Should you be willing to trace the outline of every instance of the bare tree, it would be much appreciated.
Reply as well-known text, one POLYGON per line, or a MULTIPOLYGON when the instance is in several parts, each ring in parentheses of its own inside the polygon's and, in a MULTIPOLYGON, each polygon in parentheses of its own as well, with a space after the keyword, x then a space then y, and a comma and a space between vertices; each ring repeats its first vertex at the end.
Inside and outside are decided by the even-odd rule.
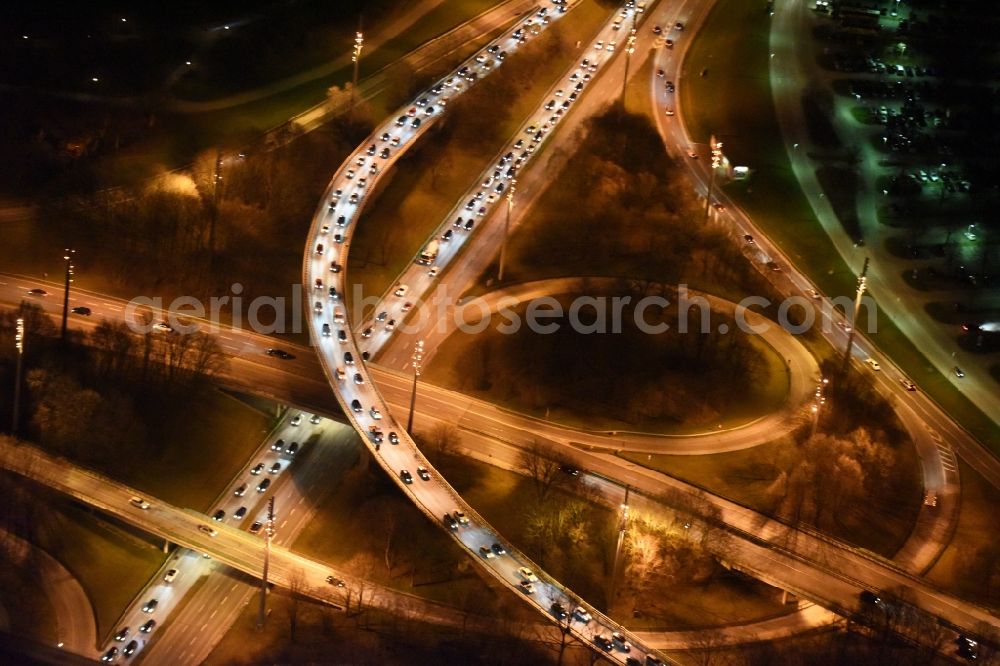
POLYGON ((454 455, 460 442, 459 430, 455 425, 443 423, 439 423, 433 428, 429 434, 428 443, 432 449, 436 450, 439 454, 450 455, 454 455))
POLYGON ((539 503, 544 503, 553 488, 561 485, 567 477, 560 469, 565 463, 565 459, 552 447, 533 439, 533 443, 519 454, 519 467, 529 478, 532 482, 536 491, 539 503))
POLYGON ((289 641, 295 644, 298 624, 301 596, 304 590, 305 580, 304 573, 300 567, 292 570, 289 577, 288 591, 286 606, 289 622, 289 641))

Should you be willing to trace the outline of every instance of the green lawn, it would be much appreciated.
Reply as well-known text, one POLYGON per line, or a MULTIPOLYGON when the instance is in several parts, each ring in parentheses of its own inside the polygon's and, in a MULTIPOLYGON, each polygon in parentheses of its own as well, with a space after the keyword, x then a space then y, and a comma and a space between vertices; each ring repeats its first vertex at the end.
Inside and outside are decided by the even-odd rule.
POLYGON ((6 553, 1 553, 0 558, 0 598, 0 611, 10 624, 6 630, 11 634, 32 638, 50 645, 58 640, 58 627, 56 615, 49 600, 38 583, 30 569, 25 569, 23 563, 7 557, 6 553))
POLYGON ((1000 492, 967 464, 960 460, 959 467, 961 482, 961 509, 954 534, 946 549, 932 569, 926 574, 928 579, 965 598, 997 608, 1000 604, 1000 594, 994 584, 999 573, 995 534, 997 516, 1000 512, 1000 492))
POLYGON ((206 511, 263 440, 271 425, 268 418, 260 412, 218 390, 210 390, 201 394, 204 398, 177 404, 165 404, 160 407, 169 414, 164 427, 153 435, 160 444, 160 454, 131 465, 105 470, 117 479, 177 506, 206 511))
MULTIPOLYGON (((712 132, 725 144, 725 152, 734 165, 747 165, 754 171, 749 181, 729 183, 725 188, 749 215, 824 292, 831 295, 853 294, 856 284, 855 271, 860 271, 864 250, 856 250, 850 271, 820 227, 790 168, 774 112, 768 73, 768 45, 769 17, 762 3, 733 0, 719 0, 693 43, 684 64, 682 84, 678 88, 692 140, 705 143, 712 132), (708 76, 700 77, 701 70, 708 68, 708 76)), ((930 365, 925 357, 880 310, 877 331, 869 337, 919 384, 922 389, 983 443, 1000 454, 1000 426, 983 414, 930 365)), ((867 331, 867 319, 862 316, 858 326, 867 331)), ((876 299, 893 295, 869 294, 876 299)))
POLYGON ((90 600, 96 614, 98 638, 114 630, 114 624, 141 588, 164 562, 166 555, 141 532, 118 524, 58 496, 47 506, 49 526, 39 537, 39 545, 60 562, 80 581, 90 600))

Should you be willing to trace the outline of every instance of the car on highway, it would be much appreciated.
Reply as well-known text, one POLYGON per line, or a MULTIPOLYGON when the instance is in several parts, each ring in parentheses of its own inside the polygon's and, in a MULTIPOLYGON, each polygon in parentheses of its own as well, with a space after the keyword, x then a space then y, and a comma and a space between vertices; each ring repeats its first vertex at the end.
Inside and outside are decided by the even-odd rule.
POLYGON ((653 34, 659 35, 662 34, 662 30, 661 26, 657 25, 655 25, 652 29, 653 34))
POLYGON ((491 545, 491 549, 496 555, 500 556, 505 555, 507 551, 503 545, 500 542, 496 542, 491 545))
POLYGON ((391 444, 395 445, 399 445, 399 438, 396 432, 390 431, 388 435, 388 439, 391 444))
POLYGON ((102 655, 101 660, 103 662, 110 662, 114 661, 117 657, 119 653, 119 647, 111 647, 102 655))
POLYGON ((265 350, 265 354, 272 357, 276 357, 285 360, 290 360, 296 358, 291 354, 284 350, 277 348, 269 348, 265 350))
POLYGON ((297 452, 300 446, 298 442, 293 442, 287 447, 286 454, 289 456, 294 456, 297 452))
POLYGON ((262 522, 256 520, 250 527, 248 531, 252 534, 256 534, 259 533, 263 526, 262 522))
POLYGON ((371 418, 376 419, 381 419, 382 417, 380 411, 374 406, 372 406, 369 411, 371 418))
POLYGON ((89 316, 93 313, 89 307, 82 306, 78 306, 71 309, 72 313, 84 316, 89 316))
POLYGON ((810 298, 814 300, 821 300, 822 296, 816 290, 812 289, 806 289, 805 294, 810 298))
POLYGON ((270 446, 272 451, 280 452, 284 450, 285 443, 283 439, 279 438, 270 446))
POLYGON ((407 469, 402 469, 399 473, 400 479, 406 484, 413 484, 413 479, 411 474, 407 469))
POLYGON ((579 606, 574 609, 573 614, 574 618, 582 623, 587 624, 592 621, 592 616, 587 610, 579 606))
POLYGON ((363 411, 363 407, 358 399, 352 399, 351 406, 352 410, 356 413, 360 413, 363 411))
POLYGON ((247 506, 241 506, 233 513, 233 518, 236 520, 242 520, 246 516, 247 510, 247 506))
POLYGON ((234 491, 234 495, 242 497, 245 493, 247 488, 247 484, 243 483, 234 491))
POLYGON ((133 639, 123 648, 122 654, 127 657, 135 653, 138 648, 138 641, 133 639))
POLYGON ((496 554, 487 546, 484 545, 479 547, 479 552, 482 557, 486 559, 496 559, 496 554))
POLYGON ((679 21, 675 23, 674 28, 674 29, 678 31, 682 31, 684 28, 684 24, 679 21))
POLYGON ((161 321, 153 325, 153 329, 160 332, 167 333, 173 332, 173 328, 165 321, 161 321))
POLYGON ((268 488, 271 482, 270 478, 265 478, 257 485, 256 490, 259 494, 265 492, 268 488))
POLYGON ((201 524, 198 526, 198 530, 214 538, 217 534, 217 530, 207 525, 201 524))
POLYGON ((580 475, 580 469, 570 464, 567 463, 560 465, 560 471, 568 475, 576 477, 580 475))
POLYGON ((929 507, 936 507, 938 503, 938 499, 937 494, 931 491, 925 493, 923 504, 929 507))
POLYGON ((669 93, 674 93, 675 91, 675 86, 673 82, 671 81, 666 81, 665 86, 666 92, 669 93))
POLYGON ((776 272, 781 272, 782 270, 780 265, 773 261, 769 261, 765 263, 769 270, 776 272))
POLYGON ((311 424, 316 425, 320 424, 322 420, 322 417, 317 414, 313 414, 310 418, 309 420, 311 424))
POLYGON ((124 641, 127 636, 128 636, 130 632, 130 627, 128 626, 123 627, 115 634, 114 639, 117 641, 124 641))
POLYGON ((225 512, 223 509, 219 509, 213 514, 212 518, 214 521, 219 522, 223 521, 225 518, 225 512))
POLYGON ((139 631, 143 633, 150 633, 156 625, 156 621, 151 619, 146 622, 140 626, 139 631))
POLYGON ((344 361, 346 365, 353 365, 354 363, 353 356, 351 352, 344 352, 344 361))
POLYGON ((361 373, 355 373, 353 379, 355 384, 359 385, 364 384, 364 379, 361 373))
POLYGON ((672 39, 667 39, 666 38, 665 43, 666 48, 671 49, 673 48, 674 43, 672 39))
POLYGON ((534 594, 535 590, 533 583, 525 580, 521 580, 518 584, 522 591, 528 594, 534 594))
POLYGON ((326 581, 327 583, 341 588, 345 587, 345 582, 342 580, 331 575, 326 577, 326 581))
POLYGON ((675 114, 674 110, 672 108, 668 107, 666 108, 665 109, 665 115, 668 116, 674 116, 675 114))
POLYGON ((527 581, 532 582, 537 582, 538 578, 530 568, 522 566, 517 569, 517 573, 527 581))
POLYGON ((452 530, 457 530, 458 526, 458 522, 451 514, 445 513, 443 517, 443 522, 446 527, 452 530))
POLYGON ((869 366, 870 366, 873 371, 881 371, 880 364, 874 359, 869 357, 865 359, 864 363, 869 366))
POLYGON ((144 510, 148 510, 151 506, 149 502, 140 497, 136 496, 132 496, 129 501, 130 504, 135 507, 144 510))
POLYGON ((463 511, 459 510, 455 510, 454 515, 455 517, 461 525, 466 525, 470 523, 469 518, 465 515, 463 511))
POLYGON ((281 469, 281 464, 280 462, 276 462, 272 464, 272 465, 269 469, 269 473, 272 474, 277 474, 281 469))
POLYGON ((395 290, 394 293, 395 296, 400 297, 405 296, 409 289, 408 285, 404 284, 399 284, 395 290))
POLYGON ((417 473, 420 478, 425 481, 430 480, 430 473, 426 468, 422 466, 417 466, 417 473))
POLYGON ((952 369, 956 377, 960 378, 964 378, 965 374, 960 367, 956 366, 952 369))
POLYGON ((257 475, 261 474, 265 466, 263 462, 259 462, 258 464, 253 467, 249 472, 253 475, 257 475))
POLYGON ((607 652, 611 652, 613 648, 613 645, 610 639, 600 634, 595 634, 593 638, 593 643, 603 650, 607 652))
POLYGON ((662 68, 656 70, 656 76, 660 78, 664 78, 665 76, 665 72, 662 68))
POLYGON ((900 381, 901 385, 908 391, 916 391, 917 389, 916 385, 911 381, 903 377, 900 381))
POLYGON ((154 598, 148 600, 142 607, 142 611, 148 613, 154 612, 158 605, 158 600, 154 598))
POLYGON ((48 295, 48 292, 42 289, 38 288, 33 288, 27 291, 28 295, 44 297, 48 295))
POLYGON ((620 650, 624 652, 630 652, 631 648, 630 644, 620 632, 613 632, 611 635, 611 639, 614 645, 620 650))

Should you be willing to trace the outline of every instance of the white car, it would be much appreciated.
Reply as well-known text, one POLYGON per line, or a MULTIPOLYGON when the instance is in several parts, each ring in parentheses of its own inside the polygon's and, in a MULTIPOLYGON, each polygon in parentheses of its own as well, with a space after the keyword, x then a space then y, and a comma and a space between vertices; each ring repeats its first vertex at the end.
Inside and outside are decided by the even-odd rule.
POLYGON ((400 297, 405 296, 408 291, 408 285, 404 284, 399 284, 395 290, 394 293, 395 296, 400 297))
POLYGON ((517 571, 520 576, 525 580, 529 582, 537 582, 538 580, 537 576, 533 572, 532 570, 526 567, 519 567, 517 571))
POLYGON ((171 583, 177 577, 178 573, 178 569, 169 569, 165 574, 163 580, 167 583, 171 583))
POLYGON ((149 502, 138 496, 134 496, 130 498, 129 503, 137 508, 144 510, 148 510, 151 506, 149 502))
POLYGON ((870 366, 873 371, 880 371, 881 369, 879 363, 875 359, 868 357, 870 358, 865 359, 864 363, 870 366))

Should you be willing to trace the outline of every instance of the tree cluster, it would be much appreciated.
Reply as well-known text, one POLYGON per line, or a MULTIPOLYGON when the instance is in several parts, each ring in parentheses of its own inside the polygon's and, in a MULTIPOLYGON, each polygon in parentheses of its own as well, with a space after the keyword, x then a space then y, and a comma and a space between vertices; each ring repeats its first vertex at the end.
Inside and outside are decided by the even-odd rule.
POLYGON ((858 429, 845 436, 818 434, 809 437, 797 447, 796 454, 789 459, 769 488, 775 514, 795 524, 803 522, 834 533, 860 511, 860 507, 876 496, 894 468, 896 455, 892 448, 874 439, 866 429, 858 429))

